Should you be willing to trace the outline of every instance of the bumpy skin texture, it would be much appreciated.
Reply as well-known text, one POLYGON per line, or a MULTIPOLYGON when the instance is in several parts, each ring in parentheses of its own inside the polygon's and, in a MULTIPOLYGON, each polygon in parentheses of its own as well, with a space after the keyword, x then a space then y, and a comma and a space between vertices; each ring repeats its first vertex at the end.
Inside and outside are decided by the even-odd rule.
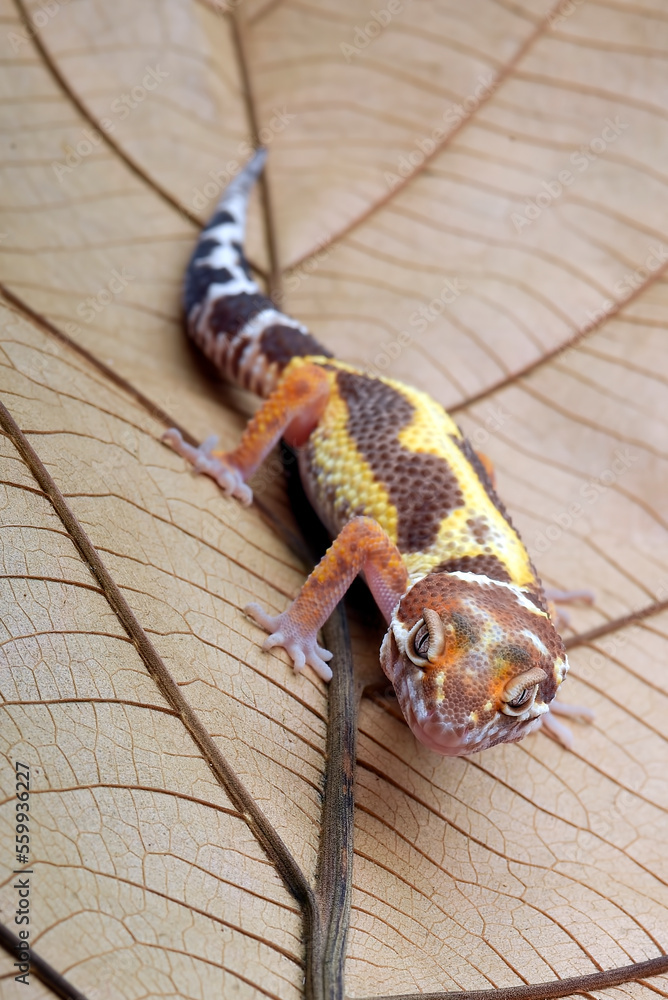
POLYGON ((426 394, 394 380, 376 377, 336 360, 302 326, 278 310, 253 282, 242 248, 248 194, 265 161, 260 151, 227 189, 189 264, 184 294, 189 334, 225 376, 267 398, 234 451, 224 454, 207 442, 198 452, 187 447, 173 430, 165 438, 200 470, 215 477, 224 491, 250 503, 246 481, 281 435, 297 447, 302 478, 312 502, 335 540, 289 609, 274 617, 255 604, 246 609, 270 634, 264 646, 284 645, 300 671, 308 662, 324 680, 330 679, 330 654, 317 644, 317 633, 358 572, 362 572, 390 626, 381 648, 381 665, 392 682, 407 721, 419 740, 443 755, 461 755, 521 738, 548 720, 550 705, 569 668, 563 644, 551 621, 540 579, 493 486, 487 469, 443 407, 426 394))

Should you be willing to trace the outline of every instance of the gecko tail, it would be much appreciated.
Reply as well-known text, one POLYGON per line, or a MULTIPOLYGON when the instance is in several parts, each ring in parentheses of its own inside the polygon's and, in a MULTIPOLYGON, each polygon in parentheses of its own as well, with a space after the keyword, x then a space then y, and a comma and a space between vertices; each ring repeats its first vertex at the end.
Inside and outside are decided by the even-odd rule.
POLYGON ((226 188, 211 219, 202 232, 186 271, 183 297, 188 334, 225 377, 261 396, 268 396, 282 371, 293 357, 312 355, 331 356, 330 352, 320 345, 304 326, 282 312, 272 300, 263 293, 255 281, 243 251, 248 200, 252 189, 265 166, 267 151, 261 147, 226 188))

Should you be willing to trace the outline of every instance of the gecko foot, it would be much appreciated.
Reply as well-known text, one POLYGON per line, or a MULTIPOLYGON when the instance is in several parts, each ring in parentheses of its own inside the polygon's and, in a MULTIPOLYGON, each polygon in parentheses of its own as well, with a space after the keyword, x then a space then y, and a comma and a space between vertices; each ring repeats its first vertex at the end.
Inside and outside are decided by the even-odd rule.
POLYGON ((268 615, 258 603, 251 603, 244 608, 245 612, 270 634, 263 644, 263 649, 268 650, 276 646, 282 646, 292 658, 295 671, 302 672, 308 663, 325 682, 331 680, 332 672, 326 661, 331 659, 333 654, 319 645, 316 640, 317 632, 302 624, 291 615, 291 609, 276 616, 268 615))
POLYGON ((587 589, 567 591, 545 586, 544 590, 553 622, 558 630, 571 627, 570 615, 555 605, 564 604, 586 603, 590 605, 595 602, 595 595, 593 591, 587 589))
POLYGON ((208 437, 197 449, 186 443, 178 429, 171 428, 162 435, 162 441, 166 443, 175 451, 191 463, 196 472, 208 475, 214 479, 225 494, 237 498, 243 506, 250 506, 253 498, 252 489, 244 482, 241 472, 227 460, 224 453, 215 451, 219 439, 215 436, 208 437))
POLYGON ((550 705, 550 712, 541 717, 541 730, 548 736, 568 750, 573 748, 573 736, 569 728, 555 716, 559 715, 572 718, 584 723, 591 723, 594 718, 594 713, 589 707, 568 704, 553 700, 550 705))

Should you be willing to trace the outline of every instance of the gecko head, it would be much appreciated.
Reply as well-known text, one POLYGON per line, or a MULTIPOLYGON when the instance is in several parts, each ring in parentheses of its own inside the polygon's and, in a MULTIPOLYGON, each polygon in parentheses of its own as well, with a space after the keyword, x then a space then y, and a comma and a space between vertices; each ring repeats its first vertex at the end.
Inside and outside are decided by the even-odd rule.
POLYGON ((415 583, 403 596, 394 612, 381 649, 381 663, 393 686, 405 717, 415 736, 430 749, 445 755, 462 756, 505 742, 515 742, 538 727, 569 667, 563 643, 546 612, 518 587, 472 573, 432 573, 415 583))

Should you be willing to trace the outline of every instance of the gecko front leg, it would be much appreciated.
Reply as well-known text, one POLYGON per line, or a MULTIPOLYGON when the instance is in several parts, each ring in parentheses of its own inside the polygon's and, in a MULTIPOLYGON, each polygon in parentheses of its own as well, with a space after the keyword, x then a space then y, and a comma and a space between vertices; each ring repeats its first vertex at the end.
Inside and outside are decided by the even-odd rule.
POLYGON ((307 662, 323 680, 330 681, 332 672, 327 663, 332 654, 317 643, 317 634, 360 571, 363 571, 376 602, 389 622, 393 610, 408 586, 408 575, 399 551, 379 524, 370 517, 358 516, 347 523, 308 578, 298 596, 286 611, 276 616, 270 616, 255 602, 243 609, 270 634, 263 644, 264 649, 282 645, 293 659, 294 669, 300 673, 307 662))

